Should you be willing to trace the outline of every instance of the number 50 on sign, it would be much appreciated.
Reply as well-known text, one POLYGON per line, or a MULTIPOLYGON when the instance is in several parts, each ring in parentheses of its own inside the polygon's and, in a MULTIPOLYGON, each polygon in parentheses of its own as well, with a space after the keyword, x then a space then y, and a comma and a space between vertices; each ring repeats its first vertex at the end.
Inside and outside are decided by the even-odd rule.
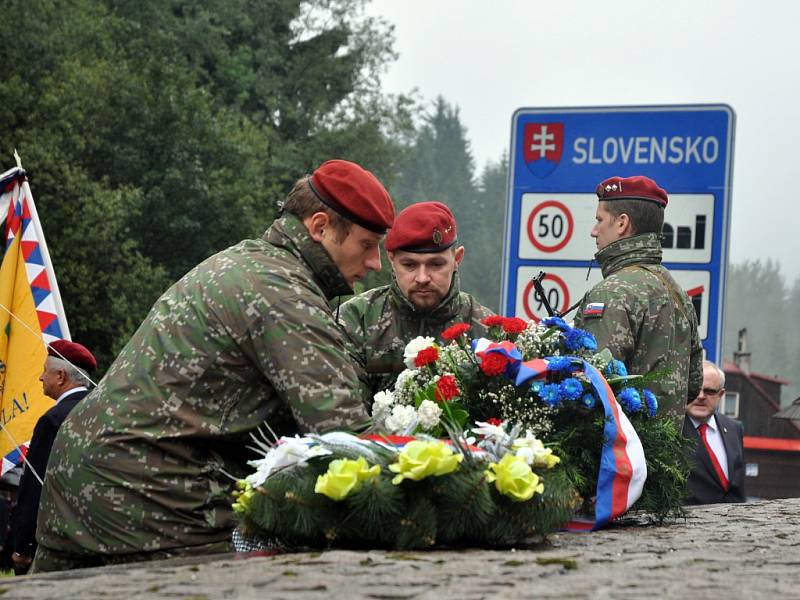
POLYGON ((520 235, 519 248, 519 256, 526 259, 535 258, 550 260, 589 260, 596 251, 594 241, 589 235, 593 225, 597 199, 594 194, 541 194, 527 193, 522 195, 522 223, 525 228, 525 235, 520 235))

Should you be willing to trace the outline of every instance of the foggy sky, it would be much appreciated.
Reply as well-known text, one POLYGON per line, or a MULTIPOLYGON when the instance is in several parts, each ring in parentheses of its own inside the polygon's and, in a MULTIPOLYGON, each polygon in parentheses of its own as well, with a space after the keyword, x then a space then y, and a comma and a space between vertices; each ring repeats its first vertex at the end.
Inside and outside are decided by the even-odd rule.
POLYGON ((697 1, 644 2, 640 1, 589 1, 551 2, 496 0, 373 0, 367 11, 394 24, 398 57, 382 80, 386 93, 408 92, 417 87, 420 97, 431 100, 440 94, 459 107, 479 170, 489 160, 497 160, 509 146, 512 113, 519 107, 552 107, 716 103, 729 103, 736 112, 730 246, 729 257, 733 263, 747 259, 778 260, 790 284, 800 276, 800 195, 795 189, 800 171, 800 119, 797 115, 800 92, 800 34, 798 28, 800 5, 787 2, 697 1))

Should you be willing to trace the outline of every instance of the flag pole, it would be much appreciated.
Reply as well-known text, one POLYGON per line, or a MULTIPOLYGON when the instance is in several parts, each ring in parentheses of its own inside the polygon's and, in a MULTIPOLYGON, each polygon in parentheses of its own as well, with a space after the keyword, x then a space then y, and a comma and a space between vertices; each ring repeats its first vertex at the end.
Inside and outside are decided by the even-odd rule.
MULTIPOLYGON (((4 423, 0 422, 0 427, 11 442, 13 446, 18 452, 27 468, 31 471, 38 482, 43 486, 43 479, 30 462, 20 446, 10 431, 6 428, 4 423)), ((0 303, 0 308, 7 312, 10 317, 20 323, 22 327, 36 337, 41 339, 38 333, 32 330, 30 326, 16 315, 6 306, 0 303)), ((22 166, 21 158, 15 147, 13 154, 17 167, 21 172, 23 178, 22 187, 26 186, 24 178, 24 170, 22 166)), ((96 387, 97 384, 89 378, 87 374, 69 361, 56 351, 59 356, 74 368, 78 369, 80 373, 84 375, 89 382, 96 387)), ((47 253, 43 235, 40 243, 43 247, 46 262, 49 263, 49 256, 47 253)), ((38 217, 35 213, 35 206, 31 203, 30 208, 34 213, 35 222, 38 222, 38 217)), ((68 329, 66 329, 66 334, 67 340, 69 335, 68 329)), ((57 286, 53 292, 58 295, 57 286)), ((58 298, 60 303, 60 295, 58 298)))
MULTIPOLYGON (((27 458, 26 453, 22 451, 22 449, 14 437, 1 421, 0 423, 0 427, 17 450, 22 458, 24 463, 34 476, 37 481, 43 486, 43 479, 32 465, 27 458)), ((17 319, 26 328, 30 329, 25 322, 17 317, 7 307, 2 306, 9 314, 13 318, 17 319)), ((18 168, 22 170, 21 158, 15 148, 13 154, 18 168)))

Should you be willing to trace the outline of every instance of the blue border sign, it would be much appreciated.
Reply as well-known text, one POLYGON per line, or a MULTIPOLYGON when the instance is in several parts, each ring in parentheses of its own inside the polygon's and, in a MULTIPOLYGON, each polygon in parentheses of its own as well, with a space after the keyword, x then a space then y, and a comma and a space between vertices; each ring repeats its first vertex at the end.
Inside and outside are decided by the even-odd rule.
POLYGON ((558 310, 565 310, 602 278, 599 267, 589 268, 596 246, 590 235, 597 203, 595 188, 600 181, 612 176, 646 175, 657 181, 669 194, 662 245, 664 249, 663 262, 691 297, 699 318, 701 338, 709 360, 719 361, 722 353, 723 315, 728 248, 735 114, 730 105, 703 105, 520 109, 513 115, 502 288, 502 305, 504 314, 537 320, 546 315, 540 298, 535 297, 530 280, 541 271, 545 271, 544 287, 549 303, 558 310))

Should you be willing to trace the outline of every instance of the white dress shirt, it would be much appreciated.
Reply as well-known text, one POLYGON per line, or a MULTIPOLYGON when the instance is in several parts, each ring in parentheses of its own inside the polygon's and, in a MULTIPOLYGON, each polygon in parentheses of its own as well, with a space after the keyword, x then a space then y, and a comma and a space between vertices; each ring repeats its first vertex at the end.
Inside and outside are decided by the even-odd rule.
POLYGON ((67 391, 61 394, 56 401, 56 405, 61 401, 68 396, 81 391, 87 391, 87 387, 83 386, 78 386, 67 391))
MULTIPOLYGON (((706 438, 710 447, 714 453, 726 477, 729 478, 729 474, 727 457, 723 440, 722 433, 719 428, 715 414, 707 421, 708 425, 706 432, 706 438)), ((696 430, 702 422, 690 416, 690 419, 696 430)), ((698 436, 700 437, 699 431, 698 436)))

